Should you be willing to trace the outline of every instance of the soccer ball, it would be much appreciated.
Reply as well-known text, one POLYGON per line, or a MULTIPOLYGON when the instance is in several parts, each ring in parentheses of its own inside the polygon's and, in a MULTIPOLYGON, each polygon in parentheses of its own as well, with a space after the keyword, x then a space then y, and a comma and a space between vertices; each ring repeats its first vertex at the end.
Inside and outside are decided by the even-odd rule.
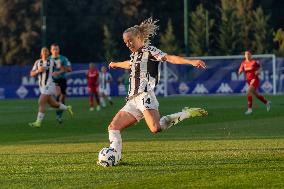
POLYGON ((121 158, 121 154, 114 149, 114 148, 109 147, 105 147, 99 152, 98 159, 98 165, 100 165, 104 167, 114 166, 118 164, 121 158))

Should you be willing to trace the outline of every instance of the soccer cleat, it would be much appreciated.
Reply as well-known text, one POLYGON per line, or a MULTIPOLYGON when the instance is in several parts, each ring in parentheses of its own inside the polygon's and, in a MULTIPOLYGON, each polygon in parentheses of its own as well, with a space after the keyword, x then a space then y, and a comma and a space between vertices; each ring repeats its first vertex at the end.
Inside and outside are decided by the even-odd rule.
POLYGON ((182 109, 182 113, 183 112, 189 113, 188 114, 190 118, 194 117, 198 117, 207 116, 208 114, 209 113, 205 110, 201 108, 193 108, 185 107, 182 109))
POLYGON ((252 109, 250 107, 245 113, 245 115, 248 115, 252 114, 252 109))
POLYGON ((94 108, 92 107, 91 106, 89 110, 91 111, 94 111, 94 108))
POLYGON ((72 106, 67 106, 67 109, 66 109, 68 113, 72 116, 74 115, 73 111, 72 110, 72 106))
POLYGON ((170 125, 170 124, 174 125, 175 122, 171 123, 172 122, 169 116, 163 116, 160 120, 160 125, 170 125))
POLYGON ((100 105, 99 104, 96 108, 97 111, 100 111, 101 109, 100 105))
POLYGON ((40 128, 41 126, 41 122, 40 121, 36 121, 28 124, 30 125, 28 126, 35 128, 40 128))
POLYGON ((267 112, 269 112, 271 108, 271 102, 269 100, 266 104, 266 108, 267 112))

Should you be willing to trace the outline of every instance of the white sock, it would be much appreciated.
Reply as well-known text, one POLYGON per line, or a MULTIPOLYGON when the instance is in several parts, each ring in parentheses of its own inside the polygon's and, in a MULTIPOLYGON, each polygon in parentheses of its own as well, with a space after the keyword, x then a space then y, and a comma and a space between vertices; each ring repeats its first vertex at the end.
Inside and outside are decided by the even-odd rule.
POLYGON ((45 113, 39 112, 38 111, 37 120, 37 121, 42 122, 43 118, 44 120, 45 113))
POLYGON ((189 118, 189 114, 186 112, 177 112, 179 113, 175 113, 170 115, 163 116, 160 120, 160 122, 161 130, 165 130, 173 126, 174 125, 175 125, 185 119, 189 118))
POLYGON ((103 108, 104 107, 106 106, 105 101, 103 97, 100 97, 100 102, 103 108))
POLYGON ((66 110, 67 108, 67 106, 61 103, 60 104, 58 109, 62 110, 66 110))
POLYGON ((118 153, 121 153, 122 149, 122 140, 121 135, 119 130, 109 130, 109 135, 110 147, 114 148, 118 153))

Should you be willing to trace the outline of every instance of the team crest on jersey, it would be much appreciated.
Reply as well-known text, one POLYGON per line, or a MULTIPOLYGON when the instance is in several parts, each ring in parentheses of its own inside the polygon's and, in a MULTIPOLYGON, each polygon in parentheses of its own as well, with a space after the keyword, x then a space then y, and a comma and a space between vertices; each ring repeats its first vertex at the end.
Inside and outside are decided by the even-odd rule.
POLYGON ((223 81, 217 90, 216 93, 232 93, 233 91, 229 85, 228 83, 223 83, 223 81))

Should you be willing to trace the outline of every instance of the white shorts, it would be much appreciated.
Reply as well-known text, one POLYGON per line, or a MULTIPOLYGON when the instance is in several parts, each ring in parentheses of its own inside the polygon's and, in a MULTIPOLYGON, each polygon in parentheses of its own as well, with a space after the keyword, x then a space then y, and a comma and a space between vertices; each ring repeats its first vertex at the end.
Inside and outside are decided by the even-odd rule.
POLYGON ((40 90, 41 94, 50 95, 55 95, 56 93, 56 91, 55 84, 53 85, 48 85, 41 87, 40 86, 40 90))
POLYGON ((103 90, 103 88, 99 88, 99 92, 101 95, 110 96, 110 88, 108 87, 104 88, 103 90))
POLYGON ((144 92, 135 97, 128 101, 127 101, 126 105, 119 111, 124 111, 129 113, 135 117, 137 121, 139 121, 144 118, 143 113, 143 112, 148 109, 153 109, 158 111, 159 103, 155 95, 154 91, 150 91, 148 92, 144 92))

